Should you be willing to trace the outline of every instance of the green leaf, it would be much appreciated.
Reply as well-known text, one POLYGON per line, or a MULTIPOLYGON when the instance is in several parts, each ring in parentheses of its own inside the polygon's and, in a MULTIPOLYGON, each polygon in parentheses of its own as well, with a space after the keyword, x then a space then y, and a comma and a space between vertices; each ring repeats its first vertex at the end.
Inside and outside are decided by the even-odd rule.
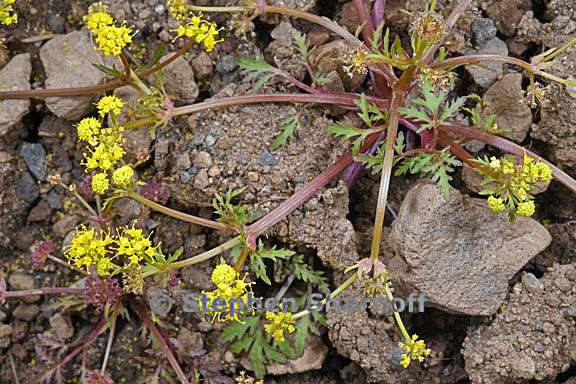
POLYGON ((245 58, 240 58, 237 62, 240 68, 247 71, 266 72, 273 70, 273 67, 265 61, 261 59, 257 60, 245 58))
POLYGON ((264 376, 266 372, 265 365, 265 360, 263 352, 262 344, 256 343, 255 342, 249 353, 248 357, 252 367, 252 369, 258 378, 260 378, 264 376))
POLYGON ((159 63, 162 57, 165 55, 166 51, 166 46, 162 41, 156 48, 153 54, 150 62, 149 65, 151 67, 159 63))
POLYGON ((293 136, 296 130, 301 128, 300 118, 299 114, 293 116, 289 116, 281 120, 280 125, 281 129, 281 133, 275 138, 271 146, 271 149, 274 150, 279 148, 285 145, 288 140, 293 136))
POLYGON ((256 276, 266 283, 266 284, 271 285, 271 281, 267 275, 266 266, 263 260, 266 259, 271 260, 275 262, 279 259, 286 259, 291 257, 296 253, 290 250, 280 248, 278 249, 274 246, 271 248, 266 250, 262 241, 259 238, 258 246, 257 250, 250 257, 250 265, 251 269, 255 272, 256 276))
POLYGON ((329 287, 325 277, 324 276, 324 272, 320 271, 314 271, 305 263, 303 255, 296 255, 292 260, 293 271, 296 278, 310 284, 317 286, 322 291, 328 293, 329 291, 329 287))
POLYGON ((295 325, 296 329, 294 339, 295 349, 298 356, 301 356, 304 352, 306 344, 309 338, 311 322, 308 314, 297 321, 295 325))
POLYGON ((306 35, 304 35, 297 31, 293 31, 292 36, 295 42, 304 61, 308 60, 309 48, 306 42, 306 35))
POLYGON ((113 77, 120 78, 122 77, 124 73, 115 69, 102 65, 93 63, 92 65, 99 70, 107 75, 113 77))

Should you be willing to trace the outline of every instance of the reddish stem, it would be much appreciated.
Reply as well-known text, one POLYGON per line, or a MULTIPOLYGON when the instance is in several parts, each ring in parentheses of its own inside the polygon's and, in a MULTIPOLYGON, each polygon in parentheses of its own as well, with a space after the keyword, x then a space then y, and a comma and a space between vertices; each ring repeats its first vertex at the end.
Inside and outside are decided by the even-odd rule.
MULTIPOLYGON (((267 230, 282 220, 302 205, 311 198, 349 166, 353 161, 352 153, 348 152, 309 183, 295 193, 273 210, 257 221, 247 227, 246 233, 248 245, 254 249, 256 246, 256 239, 267 230)), ((371 146, 380 134, 372 134, 364 141, 363 150, 371 146)))
POLYGON ((574 179, 550 162, 531 151, 523 147, 504 138, 486 133, 476 129, 460 124, 454 123, 450 125, 445 125, 440 127, 441 131, 454 134, 481 141, 487 144, 498 148, 504 151, 515 155, 521 159, 526 154, 549 165, 556 180, 563 184, 568 188, 574 192, 576 192, 576 181, 574 179))
POLYGON ((47 287, 49 288, 44 288, 25 290, 10 291, 0 292, 0 301, 7 299, 22 297, 32 296, 37 295, 49 295, 72 294, 83 294, 83 289, 79 288, 59 287, 51 288, 47 287))
POLYGON ((137 313, 158 343, 164 354, 167 359, 174 370, 179 380, 183 384, 190 384, 185 374, 179 364, 170 347, 165 339, 157 327, 153 323, 148 316, 145 307, 138 301, 132 298, 131 302, 131 306, 136 313, 137 313))

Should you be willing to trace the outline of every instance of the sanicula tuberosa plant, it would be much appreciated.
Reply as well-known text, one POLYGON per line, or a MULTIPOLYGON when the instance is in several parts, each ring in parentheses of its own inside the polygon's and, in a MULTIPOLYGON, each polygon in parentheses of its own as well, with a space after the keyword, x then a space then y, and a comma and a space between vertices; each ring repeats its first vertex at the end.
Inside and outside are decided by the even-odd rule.
MULTIPOLYGON (((59 363, 44 376, 50 378, 108 328, 112 341, 116 319, 128 304, 141 318, 182 383, 189 383, 196 376, 185 373, 167 341, 147 313, 139 297, 149 285, 172 283, 176 270, 218 257, 230 250, 231 260, 221 259, 210 276, 214 288, 203 293, 211 299, 227 298, 227 313, 206 313, 208 320, 228 323, 221 336, 235 353, 246 352, 257 376, 264 376, 266 363, 300 356, 311 333, 318 333, 324 316, 298 303, 298 310, 259 313, 248 305, 248 297, 257 283, 272 284, 266 271, 272 262, 287 265, 291 273, 279 293, 281 297, 296 279, 335 298, 359 280, 366 297, 383 296, 393 300, 390 271, 378 258, 391 175, 415 174, 432 179, 446 196, 449 192, 450 173, 464 162, 478 171, 483 178, 488 208, 496 214, 506 211, 511 222, 518 216, 532 216, 537 209, 532 195, 537 186, 555 179, 576 192, 576 180, 534 153, 499 136, 493 115, 480 122, 479 114, 464 106, 468 98, 449 99, 456 67, 495 61, 518 66, 528 73, 530 83, 526 91, 526 101, 532 105, 544 96, 542 82, 553 81, 568 85, 576 84, 546 72, 554 59, 576 42, 547 51, 528 62, 506 56, 482 55, 450 57, 442 44, 471 1, 461 0, 445 18, 433 0, 412 21, 408 46, 384 27, 384 1, 353 0, 358 14, 364 22, 357 36, 329 19, 294 9, 267 5, 266 1, 245 1, 243 6, 227 7, 196 6, 184 0, 167 0, 167 7, 178 24, 173 40, 184 40, 182 48, 161 63, 164 47, 158 49, 146 67, 133 62, 125 52, 137 30, 111 16, 105 3, 92 4, 84 20, 98 51, 118 58, 118 68, 97 67, 116 78, 104 84, 75 88, 0 92, 0 99, 57 97, 95 95, 129 84, 140 94, 140 111, 120 125, 125 102, 112 94, 101 97, 94 107, 97 113, 76 123, 78 144, 83 148, 85 166, 96 208, 82 199, 75 186, 63 185, 97 219, 79 226, 64 254, 69 267, 86 276, 84 288, 45 288, 29 291, 8 291, 0 280, 0 300, 35 294, 65 294, 85 296, 81 303, 93 305, 103 314, 102 321, 59 363), (235 203, 243 190, 225 191, 213 199, 216 221, 198 217, 166 207, 168 195, 157 182, 139 180, 138 165, 125 161, 124 132, 141 126, 164 127, 174 117, 225 106, 272 102, 326 104, 357 111, 361 124, 346 120, 333 124, 328 132, 350 142, 350 151, 273 210, 256 220, 248 206, 235 203), (262 61, 243 59, 241 65, 258 78, 257 87, 276 76, 293 85, 299 92, 225 97, 176 108, 160 87, 146 80, 193 47, 213 51, 224 38, 225 31, 207 18, 210 13, 234 13, 236 26, 241 34, 259 15, 278 14, 315 23, 352 44, 342 69, 351 76, 359 73, 369 75, 371 95, 346 92, 334 93, 324 89, 325 80, 308 65, 310 84, 296 79, 287 72, 262 61), (291 250, 265 246, 261 237, 342 173, 348 186, 356 182, 358 171, 367 166, 381 175, 370 257, 345 268, 346 281, 331 291, 325 276, 291 250), (119 198, 131 198, 153 210, 187 222, 237 236, 197 256, 181 259, 182 250, 166 256, 160 244, 154 244, 149 231, 137 221, 116 228, 107 221, 108 207, 119 198), (474 159, 463 146, 469 140, 477 140, 503 151, 504 156, 474 159), (235 298, 248 308, 243 312, 232 314, 229 307, 235 298), (455 117, 467 110, 474 126, 463 125, 455 117), (407 135, 418 138, 409 147, 406 143, 407 135)), ((432 351, 418 335, 410 333, 397 312, 392 313, 403 338, 397 342, 403 351, 400 364, 405 368, 424 361, 432 351)), ((284 145, 299 127, 299 117, 285 119, 274 148, 284 145)), ((10 1, 0 2, 0 22, 8 25, 16 21, 10 1)), ((309 47, 303 34, 294 35, 304 64, 314 47, 309 47)), ((109 346, 99 375, 105 377, 109 346)))

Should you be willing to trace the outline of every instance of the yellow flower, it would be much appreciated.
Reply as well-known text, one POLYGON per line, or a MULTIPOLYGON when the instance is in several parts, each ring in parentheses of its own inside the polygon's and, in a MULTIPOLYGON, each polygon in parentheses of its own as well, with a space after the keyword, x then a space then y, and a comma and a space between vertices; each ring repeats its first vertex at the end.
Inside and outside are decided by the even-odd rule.
POLYGON ((228 286, 232 285, 236 281, 238 274, 233 267, 225 263, 220 263, 214 270, 211 276, 211 279, 216 286, 223 289, 228 286))
POLYGON ((134 171, 129 165, 125 165, 115 170, 112 175, 113 182, 119 187, 123 188, 127 188, 130 184, 133 176, 134 176, 134 171))
POLYGON ((99 173, 94 176, 93 176, 91 185, 94 192, 98 194, 104 194, 108 188, 109 186, 109 182, 108 175, 105 173, 99 173))
POLYGON ((426 348, 426 346, 423 340, 417 340, 418 336, 414 334, 410 339, 406 339, 406 343, 399 342, 399 347, 405 351, 405 353, 401 355, 401 364, 405 369, 410 365, 411 361, 423 362, 426 356, 430 355, 431 350, 426 348))
POLYGON ((101 123, 97 119, 92 117, 89 117, 82 120, 78 123, 76 127, 79 140, 88 142, 92 146, 96 145, 98 141, 97 138, 100 132, 101 127, 101 123))
POLYGON ((124 24, 120 26, 111 25, 102 27, 96 37, 96 42, 100 50, 107 56, 119 56, 123 48, 132 42, 132 29, 124 24))
POLYGON ((488 206, 491 211, 498 213, 503 212, 505 208, 505 206, 502 198, 498 198, 494 196, 489 196, 487 200, 488 206))
POLYGON ((88 269, 91 265, 96 265, 97 272, 105 277, 113 267, 108 255, 111 251, 109 246, 114 243, 114 239, 107 232, 101 231, 97 232, 92 228, 88 229, 82 225, 76 233, 70 244, 70 248, 65 253, 69 262, 73 263, 76 267, 88 269))
POLYGON ((188 20, 187 24, 179 26, 177 30, 176 29, 177 35, 175 39, 185 36, 195 41, 196 43, 203 44, 207 51, 209 52, 213 50, 216 44, 223 40, 216 40, 220 29, 217 28, 216 24, 203 20, 201 15, 192 15, 188 20))
POLYGON ((88 29, 94 34, 98 34, 101 29, 114 23, 113 17, 104 11, 97 11, 84 16, 84 21, 88 29))
POLYGON ((248 283, 245 281, 247 273, 242 279, 233 267, 225 263, 222 263, 215 268, 212 274, 211 279, 217 288, 212 291, 203 291, 201 295, 207 299, 204 304, 201 297, 198 302, 201 306, 205 305, 212 317, 211 321, 217 320, 221 322, 229 320, 239 320, 241 312, 245 312, 250 311, 248 294, 251 290, 252 283, 248 283), (225 308, 221 311, 213 311, 213 303, 215 299, 224 300, 225 308), (234 301, 241 301, 243 305, 242 308, 238 308, 234 301))
POLYGON ((11 4, 14 4, 15 0, 0 0, 0 23, 8 26, 14 24, 18 23, 18 15, 15 13, 11 14, 14 10, 11 4))
POLYGON ((528 201, 522 202, 518 205, 517 212, 519 216, 530 217, 535 213, 535 206, 534 201, 530 200, 528 201))
POLYGON ((188 16, 189 12, 186 0, 168 0, 167 3, 170 14, 177 20, 180 21, 184 20, 188 16))
POLYGON ((265 316, 267 320, 271 320, 271 323, 263 325, 266 332, 272 334, 272 336, 276 342, 281 343, 285 341, 284 332, 293 333, 295 330, 295 321, 291 312, 280 312, 276 313, 272 312, 267 312, 265 316))
POLYGON ((127 256, 130 265, 137 265, 144 259, 151 259, 156 253, 157 246, 153 246, 149 234, 146 238, 143 234, 143 230, 135 227, 133 223, 132 227, 125 227, 118 238, 116 251, 118 256, 127 256))
POLYGON ((546 182, 550 182, 553 178, 553 176, 551 168, 546 164, 542 162, 538 162, 532 167, 531 174, 532 178, 536 181, 546 182))
POLYGON ((110 170, 125 154, 125 152, 122 147, 124 140, 120 133, 124 129, 120 128, 114 129, 108 128, 100 130, 100 134, 95 141, 97 145, 91 152, 90 155, 85 155, 85 166, 89 169, 94 169, 99 168, 104 171, 110 170))
POLYGON ((124 105, 123 101, 119 98, 113 95, 109 96, 106 96, 100 99, 97 104, 97 108, 100 116, 105 116, 108 112, 115 116, 119 115, 124 105))

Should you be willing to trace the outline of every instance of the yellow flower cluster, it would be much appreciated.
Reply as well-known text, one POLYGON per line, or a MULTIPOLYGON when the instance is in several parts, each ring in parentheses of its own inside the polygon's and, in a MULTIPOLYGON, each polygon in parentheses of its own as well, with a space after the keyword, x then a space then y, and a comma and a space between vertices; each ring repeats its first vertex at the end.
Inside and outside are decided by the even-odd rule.
POLYGON ((114 19, 107 11, 107 6, 100 2, 92 5, 89 9, 88 15, 84 17, 87 28, 91 31, 94 36, 99 49, 106 55, 111 56, 119 56, 123 48, 132 42, 133 33, 132 29, 123 23, 119 27, 116 23, 114 19))
POLYGON ((118 256, 126 256, 130 265, 137 265, 144 259, 148 258, 149 259, 153 258, 157 250, 157 246, 153 246, 149 236, 145 237, 141 228, 135 228, 134 225, 130 228, 126 227, 122 231, 116 242, 117 246, 116 251, 118 256))
POLYGON ((295 321, 291 312, 280 312, 276 313, 272 312, 267 312, 265 316, 267 320, 271 321, 271 323, 263 325, 266 332, 272 334, 272 336, 276 342, 281 343, 285 341, 284 331, 287 331, 287 333, 293 333, 296 329, 294 325, 295 321))
POLYGON ((18 15, 15 13, 12 5, 15 3, 15 0, 0 0, 0 23, 8 26, 14 24, 18 23, 18 15))
POLYGON ((190 14, 186 0, 168 0, 167 3, 169 11, 172 16, 175 20, 182 21, 190 14))
POLYGON ((530 192, 538 187, 538 183, 547 183, 551 181, 553 177, 551 168, 545 163, 540 161, 536 162, 532 157, 525 155, 523 158, 522 164, 518 164, 518 160, 512 154, 499 159, 495 157, 480 159, 476 160, 479 166, 476 170, 484 176, 483 184, 491 184, 495 187, 484 189, 481 193, 489 196, 487 202, 489 209, 497 213, 503 212, 507 207, 509 210, 509 216, 513 219, 516 215, 528 217, 535 213, 535 205, 530 192))
POLYGON ((241 279, 239 273, 231 266, 223 262, 214 269, 211 278, 212 282, 216 285, 216 289, 208 292, 204 291, 202 293, 206 298, 206 308, 213 308, 213 303, 215 299, 224 299, 225 303, 225 309, 221 312, 209 312, 212 316, 211 321, 217 320, 221 322, 229 320, 239 320, 240 311, 236 310, 239 308, 231 308, 231 305, 235 305, 233 299, 240 299, 243 303, 243 310, 247 311, 249 303, 248 294, 251 290, 251 286, 255 283, 248 283, 245 281, 247 274, 241 279))
POLYGON ((120 229, 117 235, 112 234, 108 231, 89 229, 83 226, 78 229, 66 252, 66 256, 69 262, 79 268, 89 271, 94 266, 97 274, 101 276, 107 276, 116 271, 120 271, 121 267, 113 262, 114 259, 124 261, 123 269, 139 268, 140 263, 143 259, 153 257, 157 250, 158 246, 154 246, 150 239, 150 235, 144 237, 142 229, 133 227, 125 227, 120 229))
MULTIPOLYGON (((97 170, 101 171, 92 177, 92 188, 95 193, 99 194, 103 194, 108 190, 110 183, 108 174, 124 156, 125 152, 123 148, 124 140, 122 133, 125 128, 115 125, 111 128, 103 128, 101 121, 93 117, 89 117, 80 121, 76 127, 79 141, 86 142, 89 146, 90 153, 85 155, 84 164, 88 170, 97 170)), ((114 122, 114 117, 119 115, 123 107, 123 101, 115 96, 105 96, 96 104, 99 115, 103 117, 107 114, 111 115, 114 122)), ((115 185, 121 188, 129 188, 135 171, 129 166, 125 165, 120 167, 113 172, 112 179, 115 185)))
POLYGON ((176 31, 177 35, 175 39, 185 36, 193 40, 199 44, 203 44, 205 48, 208 52, 212 51, 218 42, 219 42, 223 39, 217 40, 220 29, 218 29, 215 23, 208 22, 202 18, 202 15, 192 15, 188 18, 186 18, 187 23, 178 27, 176 31))
POLYGON ((77 232, 71 242, 70 247, 66 252, 67 260, 79 268, 89 270, 90 267, 94 265, 99 276, 108 276, 114 268, 113 264, 110 257, 111 250, 110 246, 115 242, 113 237, 107 232, 101 230, 97 232, 92 228, 88 229, 83 226, 77 232))
POLYGON ((406 339, 406 343, 399 342, 399 347, 405 351, 405 353, 401 355, 401 364, 405 369, 410 365, 411 361, 423 362, 426 356, 430 355, 431 350, 426 348, 426 346, 423 340, 418 340, 418 336, 414 334, 410 339, 406 339))

